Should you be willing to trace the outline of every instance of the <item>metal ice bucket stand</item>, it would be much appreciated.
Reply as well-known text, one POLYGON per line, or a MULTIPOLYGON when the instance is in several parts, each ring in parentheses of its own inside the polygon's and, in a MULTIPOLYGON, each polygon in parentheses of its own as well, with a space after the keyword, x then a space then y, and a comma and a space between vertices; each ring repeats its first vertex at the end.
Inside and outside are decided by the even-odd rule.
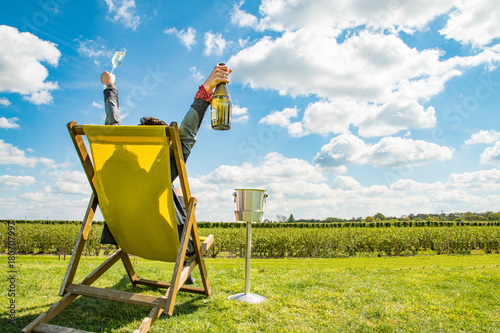
POLYGON ((265 192, 265 190, 253 189, 236 189, 234 195, 234 200, 237 204, 237 209, 235 213, 236 220, 246 222, 246 236, 245 281, 245 292, 236 294, 228 297, 230 299, 250 303, 259 303, 265 301, 265 297, 256 294, 250 293, 250 269, 251 247, 251 222, 261 222, 263 215, 263 205, 268 195, 265 192))

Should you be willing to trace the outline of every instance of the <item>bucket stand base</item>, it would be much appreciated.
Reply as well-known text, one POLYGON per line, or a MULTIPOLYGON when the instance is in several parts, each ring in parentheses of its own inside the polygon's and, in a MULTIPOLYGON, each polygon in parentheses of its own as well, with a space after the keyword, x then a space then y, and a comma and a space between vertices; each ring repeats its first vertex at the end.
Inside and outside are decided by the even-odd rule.
POLYGON ((248 303, 250 304, 259 303, 263 302, 267 300, 265 297, 255 294, 251 293, 246 294, 244 293, 239 293, 228 297, 229 300, 234 300, 248 303))
POLYGON ((247 220, 246 225, 246 247, 245 270, 245 292, 236 294, 228 297, 229 300, 234 300, 244 302, 251 304, 265 302, 266 298, 262 296, 256 294, 250 293, 250 269, 251 247, 251 222, 247 220))

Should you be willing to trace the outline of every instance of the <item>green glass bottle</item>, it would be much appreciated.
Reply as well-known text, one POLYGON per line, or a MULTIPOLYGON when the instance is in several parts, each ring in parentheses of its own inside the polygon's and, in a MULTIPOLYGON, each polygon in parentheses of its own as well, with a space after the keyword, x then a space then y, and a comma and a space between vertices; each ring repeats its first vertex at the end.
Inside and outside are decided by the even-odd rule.
MULTIPOLYGON (((232 104, 230 95, 227 86, 225 82, 221 82, 216 87, 212 98, 211 107, 211 125, 214 130, 230 130, 231 114, 232 104)), ((224 63, 219 63, 220 66, 224 65, 224 63)))

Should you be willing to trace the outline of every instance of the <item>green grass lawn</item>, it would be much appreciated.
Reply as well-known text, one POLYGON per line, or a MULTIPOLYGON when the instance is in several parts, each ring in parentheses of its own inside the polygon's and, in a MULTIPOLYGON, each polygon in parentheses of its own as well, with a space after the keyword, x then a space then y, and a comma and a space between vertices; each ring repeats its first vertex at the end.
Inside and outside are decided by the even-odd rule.
MULTIPOLYGON (((228 300, 228 296, 244 291, 244 259, 206 259, 213 292, 212 297, 179 293, 174 314, 171 318, 163 314, 154 324, 151 332, 500 332, 500 255, 439 256, 327 259, 252 259, 251 280, 251 292, 267 297, 267 302, 259 304, 249 304, 228 300)), ((68 261, 58 260, 56 256, 24 256, 18 255, 15 264, 16 285, 15 289, 16 323, 11 325, 7 317, 7 307, 10 303, 7 256, 0 257, 3 275, 0 280, 2 317, 0 323, 0 332, 18 332, 53 303, 59 300, 58 292, 68 261)), ((139 326, 141 321, 149 312, 148 308, 80 297, 50 323, 97 332, 130 332, 139 326)), ((159 295, 165 292, 141 286, 133 287, 129 282, 122 265, 118 264, 93 285, 139 291, 152 295, 159 295)), ((135 258, 136 271, 141 277, 163 280, 171 273, 172 265, 135 258)), ((78 282, 104 259, 100 257, 84 257, 76 278, 78 282)))

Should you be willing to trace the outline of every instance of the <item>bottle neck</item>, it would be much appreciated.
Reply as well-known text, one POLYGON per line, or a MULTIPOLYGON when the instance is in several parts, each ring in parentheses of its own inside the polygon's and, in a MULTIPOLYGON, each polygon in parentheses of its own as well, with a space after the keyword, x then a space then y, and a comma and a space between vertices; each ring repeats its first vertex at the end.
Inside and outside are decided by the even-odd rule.
POLYGON ((217 95, 229 95, 229 91, 228 90, 225 82, 220 82, 216 87, 214 92, 214 96, 217 95))

